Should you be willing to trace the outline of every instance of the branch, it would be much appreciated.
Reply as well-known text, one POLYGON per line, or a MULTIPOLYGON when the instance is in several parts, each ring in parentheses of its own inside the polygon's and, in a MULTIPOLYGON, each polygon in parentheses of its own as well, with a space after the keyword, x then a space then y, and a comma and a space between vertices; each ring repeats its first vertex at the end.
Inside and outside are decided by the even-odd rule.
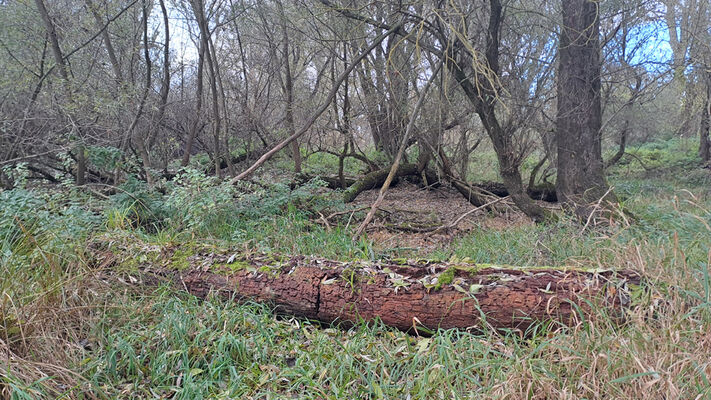
POLYGON ((450 229, 455 227, 465 218, 473 213, 493 205, 507 199, 511 196, 504 196, 506 197, 501 197, 491 201, 483 205, 468 211, 449 224, 443 225, 439 227, 430 233, 430 235, 436 234, 444 230, 450 229))

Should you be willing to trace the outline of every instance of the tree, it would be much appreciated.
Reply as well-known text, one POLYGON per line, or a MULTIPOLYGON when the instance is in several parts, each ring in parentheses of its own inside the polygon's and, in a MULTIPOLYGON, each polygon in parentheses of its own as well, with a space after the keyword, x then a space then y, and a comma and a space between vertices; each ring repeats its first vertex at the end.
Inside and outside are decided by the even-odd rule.
POLYGON ((690 59, 693 69, 691 76, 696 80, 698 89, 703 99, 699 112, 699 155, 702 161, 702 165, 706 167, 711 167, 711 139, 708 137, 711 130, 711 20, 711 8, 703 1, 697 9, 699 23, 694 32, 691 40, 690 59))
POLYGON ((533 220, 540 221, 545 217, 544 210, 533 202, 524 190, 520 167, 522 161, 521 152, 516 151, 515 134, 517 126, 511 123, 502 124, 498 111, 501 100, 501 74, 500 51, 501 26, 504 18, 502 3, 498 0, 490 0, 487 30, 484 32, 485 38, 484 57, 483 66, 475 62, 476 50, 472 51, 473 43, 465 43, 457 37, 443 54, 456 79, 478 115, 491 141, 499 163, 499 171, 507 190, 518 208, 533 220))
POLYGON ((562 23, 559 47, 558 90, 557 101, 556 134, 558 153, 558 164, 556 188, 560 200, 576 208, 576 213, 586 213, 587 207, 578 208, 604 197, 609 188, 605 180, 601 146, 601 130, 602 120, 600 92, 601 88, 600 76, 601 72, 599 30, 599 2, 589 0, 563 0, 562 5, 562 23))
MULTIPOLYGON (((73 88, 71 86, 69 71, 64 59, 64 55, 61 50, 55 25, 43 1, 44 0, 34 0, 45 26, 54 58, 59 70, 60 75, 63 81, 64 93, 70 105, 74 100, 73 88)), ((86 167, 85 150, 81 138, 77 143, 75 148, 77 161, 76 182, 78 186, 84 185, 85 181, 86 167)), ((68 116, 73 126, 75 118, 68 116)), ((77 128, 75 133, 79 133, 77 128)))

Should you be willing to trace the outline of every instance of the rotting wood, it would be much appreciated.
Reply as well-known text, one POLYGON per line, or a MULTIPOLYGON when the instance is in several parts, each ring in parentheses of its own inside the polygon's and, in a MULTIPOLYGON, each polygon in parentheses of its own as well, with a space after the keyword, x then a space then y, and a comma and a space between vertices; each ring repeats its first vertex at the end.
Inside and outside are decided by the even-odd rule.
MULTIPOLYGON (((331 323, 350 325, 363 321, 381 320, 384 324, 405 331, 415 328, 438 329, 481 329, 487 325, 495 329, 511 329, 525 332, 533 323, 552 320, 565 325, 575 324, 580 318, 579 311, 587 313, 591 307, 606 307, 613 318, 623 317, 623 309, 634 303, 634 294, 642 278, 635 271, 589 270, 578 268, 533 267, 524 268, 466 262, 438 263, 422 260, 393 260, 389 262, 341 262, 306 256, 283 257, 239 252, 233 254, 221 253, 214 248, 181 250, 177 247, 173 249, 151 249, 153 255, 145 257, 148 270, 174 274, 178 286, 199 297, 205 297, 212 293, 239 300, 248 300, 273 304, 276 312, 331 323)), ((125 258, 135 263, 134 254, 125 258)))
POLYGON ((343 323, 347 325, 379 318, 384 324, 406 331, 416 326, 432 329, 466 328, 482 328, 485 324, 497 329, 515 329, 523 331, 536 322, 551 320, 570 325, 577 321, 574 303, 578 304, 581 310, 590 311, 585 299, 614 308, 630 304, 627 285, 639 283, 639 276, 631 271, 607 271, 594 273, 577 270, 553 269, 520 269, 490 266, 434 264, 416 266, 392 264, 364 265, 294 257, 276 266, 246 268, 234 271, 227 269, 192 269, 181 273, 181 283, 193 294, 203 298, 213 290, 225 296, 272 303, 279 312, 312 319, 327 323, 343 323))
MULTIPOLYGON (((387 178, 391 168, 387 168, 367 174, 348 188, 344 193, 344 202, 348 203, 353 201, 361 192, 372 189, 381 187, 387 178)), ((399 166, 395 174, 395 178, 405 176, 416 175, 420 172, 416 164, 404 164, 399 166)))
MULTIPOLYGON (((557 202, 557 197, 555 187, 551 184, 544 183, 531 187, 527 188, 526 193, 533 199, 552 203, 557 202)), ((472 186, 486 191, 501 197, 510 195, 508 191, 503 183, 491 181, 485 181, 478 183, 472 184, 472 186)))
POLYGON ((333 189, 337 189, 342 188, 342 183, 346 185, 343 188, 344 189, 353 185, 356 181, 355 179, 348 177, 344 177, 343 182, 341 181, 340 177, 336 176, 316 175, 311 175, 303 173, 295 174, 293 181, 290 183, 290 187, 292 190, 298 187, 303 185, 308 182, 315 179, 319 179, 326 182, 328 188, 333 189))

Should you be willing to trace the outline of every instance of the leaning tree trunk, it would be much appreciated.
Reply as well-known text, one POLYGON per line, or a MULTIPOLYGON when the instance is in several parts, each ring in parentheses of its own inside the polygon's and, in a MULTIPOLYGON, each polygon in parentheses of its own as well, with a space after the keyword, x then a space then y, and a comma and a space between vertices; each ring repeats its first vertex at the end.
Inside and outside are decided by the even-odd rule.
POLYGON ((500 73, 500 29, 503 18, 503 6, 500 0, 489 0, 490 10, 485 57, 485 64, 479 66, 471 71, 463 69, 465 65, 472 65, 464 44, 458 41, 445 52, 447 59, 447 66, 451 71, 474 108, 492 142, 499 164, 499 170, 504 184, 508 190, 512 199, 518 208, 534 221, 543 221, 547 215, 546 211, 530 199, 524 191, 522 178, 519 170, 520 160, 520 153, 516 150, 514 134, 516 127, 502 125, 496 111, 500 91, 498 80, 500 73))
MULTIPOLYGON (((605 195, 608 189, 604 176, 604 166, 601 150, 601 132, 602 120, 600 90, 601 86, 601 64, 600 55, 598 2, 589 0, 562 0, 563 20, 559 47, 558 92, 557 100, 556 137, 558 147, 557 172, 557 197, 563 202, 573 206, 584 205, 596 201, 605 195)), ((576 208, 576 211, 584 213, 587 207, 576 208)))

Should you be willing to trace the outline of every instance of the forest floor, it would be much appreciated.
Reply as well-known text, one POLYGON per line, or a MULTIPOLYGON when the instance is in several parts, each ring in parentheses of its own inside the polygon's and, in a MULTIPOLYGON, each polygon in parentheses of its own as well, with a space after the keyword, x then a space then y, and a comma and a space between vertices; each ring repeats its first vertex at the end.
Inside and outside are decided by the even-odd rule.
POLYGON ((348 398, 606 399, 610 398, 711 399, 711 172, 697 167, 695 143, 672 140, 629 150, 645 161, 645 169, 629 158, 610 171, 610 180, 623 208, 635 217, 602 226, 586 226, 566 218, 543 224, 531 224, 514 212, 498 216, 476 213, 446 235, 394 231, 388 224, 403 225, 419 216, 419 227, 450 222, 473 207, 449 190, 424 191, 406 184, 393 188, 370 232, 356 243, 350 237, 365 213, 348 211, 370 205, 375 192, 365 193, 353 204, 343 204, 341 191, 331 192, 314 182, 290 191, 287 183, 228 186, 191 169, 156 192, 134 178, 107 199, 69 185, 39 188, 30 185, 0 192, 0 398, 26 399, 47 398, 237 398, 244 399, 299 398, 339 399, 348 398), (523 336, 516 332, 441 330, 426 338, 404 333, 374 322, 346 329, 276 315, 268 305, 237 303, 214 296, 202 301, 140 269, 154 247, 180 248, 185 256, 198 245, 268 253, 312 255, 342 261, 416 257, 445 261, 468 259, 493 264, 601 267, 636 270, 646 275, 652 291, 628 312, 622 325, 601 308, 575 326, 563 327, 546 323, 536 324, 523 336), (137 250, 119 264, 103 263, 95 244, 128 244, 137 250), (345 212, 325 225, 319 218, 333 212, 345 212))
MULTIPOLYGON (((430 252, 437 249, 444 249, 456 238, 465 235, 474 229, 499 230, 533 224, 525 215, 507 203, 504 212, 493 214, 484 210, 466 215, 474 208, 461 194, 451 187, 442 186, 433 188, 422 188, 410 183, 403 182, 389 189, 376 217, 368 228, 368 236, 380 250, 394 248, 430 252), (452 224, 464 216, 454 227, 435 232, 438 228, 452 224)), ((357 209, 370 207, 378 197, 379 188, 362 192, 352 204, 357 209)))

